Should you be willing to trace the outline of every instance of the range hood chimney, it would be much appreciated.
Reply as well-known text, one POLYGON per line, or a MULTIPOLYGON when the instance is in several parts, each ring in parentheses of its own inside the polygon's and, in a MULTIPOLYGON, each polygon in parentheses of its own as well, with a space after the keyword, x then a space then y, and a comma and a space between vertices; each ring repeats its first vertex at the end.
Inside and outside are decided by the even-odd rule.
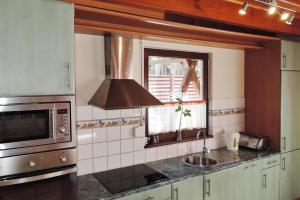
POLYGON ((151 94, 134 80, 133 79, 132 57, 133 55, 133 38, 131 37, 114 34, 105 35, 105 69, 106 77, 105 79, 91 99, 90 98, 89 104, 106 110, 113 109, 117 109, 136 108, 154 106, 159 105, 163 105, 160 101, 151 94))

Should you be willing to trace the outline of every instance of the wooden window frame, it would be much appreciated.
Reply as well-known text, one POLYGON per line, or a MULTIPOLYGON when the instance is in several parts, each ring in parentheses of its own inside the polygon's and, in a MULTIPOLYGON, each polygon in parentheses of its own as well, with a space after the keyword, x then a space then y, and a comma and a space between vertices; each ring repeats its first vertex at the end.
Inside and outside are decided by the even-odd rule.
MULTIPOLYGON (((203 91, 203 101, 189 101, 183 103, 188 104, 192 103, 199 104, 203 103, 206 104, 206 130, 205 128, 206 135, 208 135, 209 125, 208 109, 209 105, 208 92, 208 63, 209 55, 206 53, 200 53, 183 51, 171 50, 156 49, 148 48, 144 48, 144 86, 148 91, 149 83, 149 56, 157 56, 168 57, 190 59, 198 59, 203 61, 203 86, 204 84, 203 91)), ((176 135, 174 132, 165 133, 161 133, 157 134, 161 142, 158 144, 146 145, 146 149, 148 147, 160 146, 169 144, 189 141, 196 140, 196 133, 199 129, 192 130, 186 131, 187 138, 180 141, 173 140, 176 135)), ((150 137, 148 130, 148 109, 146 109, 145 118, 145 127, 146 137, 150 137)), ((176 103, 165 103, 165 105, 176 105, 176 103)))

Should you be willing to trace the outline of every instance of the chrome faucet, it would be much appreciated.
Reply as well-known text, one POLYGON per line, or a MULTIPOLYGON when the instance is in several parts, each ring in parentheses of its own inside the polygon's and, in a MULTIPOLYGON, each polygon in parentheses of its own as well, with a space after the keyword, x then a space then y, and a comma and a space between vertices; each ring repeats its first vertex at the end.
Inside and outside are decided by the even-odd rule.
POLYGON ((202 130, 199 130, 197 134, 197 139, 199 139, 202 132, 203 134, 203 143, 204 141, 203 146, 203 153, 202 151, 203 157, 204 157, 208 155, 210 151, 206 148, 206 132, 202 130))

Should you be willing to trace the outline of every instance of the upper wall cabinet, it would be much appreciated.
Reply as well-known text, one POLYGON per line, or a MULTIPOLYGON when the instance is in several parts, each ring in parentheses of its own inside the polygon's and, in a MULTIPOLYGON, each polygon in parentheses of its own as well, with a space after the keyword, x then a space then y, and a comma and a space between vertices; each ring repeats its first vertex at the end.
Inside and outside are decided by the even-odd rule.
POLYGON ((40 95, 75 94, 74 73, 74 8, 73 4, 68 3, 56 0, 28 0, 24 1, 16 0, 0 0, 0 96, 40 95))
POLYGON ((288 41, 283 40, 281 44, 281 57, 282 55, 281 63, 281 69, 284 70, 300 70, 300 43, 296 42, 288 41))

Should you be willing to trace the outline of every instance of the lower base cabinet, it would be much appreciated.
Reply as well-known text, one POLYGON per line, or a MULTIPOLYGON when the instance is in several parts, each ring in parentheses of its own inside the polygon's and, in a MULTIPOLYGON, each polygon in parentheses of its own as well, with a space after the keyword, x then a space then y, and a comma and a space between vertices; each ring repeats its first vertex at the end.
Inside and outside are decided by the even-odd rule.
POLYGON ((238 178, 238 172, 237 174, 238 169, 235 167, 233 168, 224 170, 209 174, 204 176, 204 199, 207 200, 238 200, 237 198, 238 186, 237 182, 238 178))
POLYGON ((196 176, 198 177, 193 177, 176 183, 172 184, 172 200, 203 200, 203 176, 196 176))
POLYGON ((279 200, 280 198, 280 193, 279 195, 280 187, 280 165, 265 169, 264 168, 261 172, 261 198, 259 199, 266 200, 279 200))
POLYGON ((145 191, 146 192, 143 192, 131 195, 121 198, 117 199, 120 200, 171 200, 171 185, 168 185, 164 186, 157 188, 145 191))
POLYGON ((280 200, 294 200, 300 198, 300 150, 296 150, 291 152, 285 153, 281 155, 281 160, 280 179, 280 200))
POLYGON ((260 160, 252 162, 243 164, 237 167, 238 179, 237 185, 236 183, 234 187, 238 190, 237 197, 238 200, 261 200, 260 194, 261 182, 261 169, 260 160))

